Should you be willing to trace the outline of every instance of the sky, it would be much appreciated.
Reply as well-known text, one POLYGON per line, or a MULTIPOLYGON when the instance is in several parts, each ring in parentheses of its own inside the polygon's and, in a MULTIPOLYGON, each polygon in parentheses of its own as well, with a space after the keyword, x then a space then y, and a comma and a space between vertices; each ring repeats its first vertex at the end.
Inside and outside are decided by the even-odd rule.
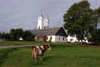
MULTIPOLYGON (((0 32, 10 32, 10 29, 15 28, 13 29, 20 28, 21 28, 25 30, 31 30, 35 28, 37 28, 38 18, 38 16, 40 16, 42 10, 42 13, 44 18, 48 16, 50 24, 49 26, 51 27, 56 26, 63 26, 64 22, 63 21, 63 16, 70 7, 72 5, 76 2, 77 3, 83 0, 0 0, 0 32)), ((95 9, 99 8, 100 4, 100 0, 88 0, 88 2, 89 2, 91 6, 90 8, 95 9)))

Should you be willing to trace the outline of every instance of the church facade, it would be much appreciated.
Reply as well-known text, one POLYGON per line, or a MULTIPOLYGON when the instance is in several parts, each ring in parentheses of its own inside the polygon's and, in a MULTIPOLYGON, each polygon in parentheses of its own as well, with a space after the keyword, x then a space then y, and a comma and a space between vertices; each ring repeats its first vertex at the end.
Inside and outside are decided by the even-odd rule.
POLYGON ((49 26, 49 20, 47 16, 44 20, 44 18, 42 14, 38 17, 38 20, 37 29, 42 29, 50 27, 49 26))

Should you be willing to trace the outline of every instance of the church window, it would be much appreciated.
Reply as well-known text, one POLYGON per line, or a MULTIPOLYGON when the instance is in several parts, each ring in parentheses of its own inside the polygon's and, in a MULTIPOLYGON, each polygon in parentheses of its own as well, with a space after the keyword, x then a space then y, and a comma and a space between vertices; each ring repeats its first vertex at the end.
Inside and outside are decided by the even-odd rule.
POLYGON ((40 25, 39 28, 40 30, 40 25))

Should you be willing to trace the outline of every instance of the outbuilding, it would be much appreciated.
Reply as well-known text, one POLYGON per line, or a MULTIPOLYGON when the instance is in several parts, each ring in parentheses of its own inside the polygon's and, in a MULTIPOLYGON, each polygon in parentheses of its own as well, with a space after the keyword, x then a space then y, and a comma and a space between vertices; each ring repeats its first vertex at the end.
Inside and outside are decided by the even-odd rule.
POLYGON ((30 32, 36 36, 35 39, 37 41, 49 41, 47 42, 51 41, 49 42, 59 43, 63 43, 67 42, 67 38, 66 33, 63 27, 54 27, 50 28, 38 29, 30 30, 30 32))

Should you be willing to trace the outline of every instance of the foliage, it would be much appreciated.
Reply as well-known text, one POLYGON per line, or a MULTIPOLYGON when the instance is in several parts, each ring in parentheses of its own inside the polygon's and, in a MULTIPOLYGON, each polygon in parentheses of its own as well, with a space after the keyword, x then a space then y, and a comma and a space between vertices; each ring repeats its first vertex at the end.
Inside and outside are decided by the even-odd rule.
POLYGON ((40 60, 39 61, 40 57, 38 57, 36 62, 33 60, 32 62, 30 54, 31 52, 31 47, 23 48, 16 48, 18 49, 14 51, 9 53, 9 55, 8 53, 6 57, 8 58, 5 58, 5 62, 3 63, 1 67, 100 67, 100 63, 98 62, 100 62, 99 57, 100 59, 100 49, 95 47, 80 47, 65 45, 60 44, 62 45, 57 44, 59 45, 54 45, 52 44, 51 48, 53 48, 49 51, 45 51, 47 52, 45 53, 43 59, 45 60, 41 61, 40 60))
POLYGON ((2 35, 0 31, 0 40, 2 38, 1 35, 2 35))
POLYGON ((12 38, 10 38, 10 34, 8 33, 2 32, 4 33, 0 33, 0 39, 4 39, 9 40, 12 38))
POLYGON ((31 31, 23 31, 23 29, 21 28, 17 28, 19 29, 12 29, 11 28, 10 33, 4 33, 6 32, 0 33, 0 39, 4 39, 8 40, 17 41, 20 39, 18 38, 22 38, 26 41, 34 41, 35 36, 34 35, 29 32, 31 31))
POLYGON ((23 40, 30 41, 34 41, 35 36, 34 35, 29 32, 31 31, 25 31, 24 34, 23 38, 25 39, 23 40))
POLYGON ((64 28, 68 30, 68 34, 71 35, 76 35, 77 39, 82 41, 83 39, 84 41, 86 36, 87 38, 87 34, 92 32, 96 27, 97 29, 97 24, 99 19, 98 16, 97 12, 96 11, 91 9, 90 7, 90 3, 86 0, 83 0, 83 1, 76 3, 74 3, 64 15, 63 17, 64 19, 65 25, 64 23, 64 28))
POLYGON ((10 33, 11 39, 11 40, 16 41, 18 41, 21 36, 24 40, 29 41, 34 41, 34 37, 36 37, 28 31, 23 31, 23 29, 11 29, 10 33))
POLYGON ((17 41, 18 40, 19 40, 20 37, 23 37, 24 32, 23 29, 12 29, 10 30, 10 34, 11 40, 17 41))
POLYGON ((91 37, 89 37, 89 41, 93 43, 100 44, 100 29, 96 29, 91 33, 91 37))

